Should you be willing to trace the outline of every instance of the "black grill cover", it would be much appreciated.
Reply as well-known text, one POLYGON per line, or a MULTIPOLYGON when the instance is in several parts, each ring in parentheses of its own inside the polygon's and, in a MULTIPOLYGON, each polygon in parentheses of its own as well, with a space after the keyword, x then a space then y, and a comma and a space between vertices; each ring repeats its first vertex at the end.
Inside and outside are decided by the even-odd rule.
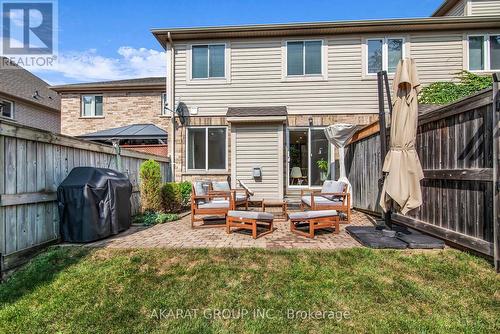
POLYGON ((116 234, 129 228, 131 223, 131 207, 130 200, 132 192, 132 186, 128 178, 125 174, 110 169, 89 167, 75 167, 57 189, 61 237, 64 242, 90 242, 116 234))

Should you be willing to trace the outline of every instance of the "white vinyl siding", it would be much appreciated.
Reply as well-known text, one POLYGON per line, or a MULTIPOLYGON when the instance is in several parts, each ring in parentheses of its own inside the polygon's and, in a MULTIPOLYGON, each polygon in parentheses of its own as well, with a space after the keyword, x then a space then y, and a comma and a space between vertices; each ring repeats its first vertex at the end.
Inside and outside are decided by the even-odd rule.
POLYGON ((470 15, 475 16, 489 16, 500 15, 500 0, 471 0, 469 5, 470 15))
POLYGON ((457 4, 450 9, 444 16, 465 16, 465 13, 467 1, 465 0, 460 0, 457 4))
POLYGON ((272 125, 258 124, 253 125, 234 125, 232 128, 233 159, 231 163, 233 167, 232 181, 234 186, 236 186, 236 180, 240 179, 251 189, 255 192, 254 199, 281 199, 283 196, 283 179, 284 175, 283 166, 283 125, 279 124, 272 125), (260 167, 262 170, 262 178, 257 180, 253 178, 252 173, 254 167, 260 167))
MULTIPOLYGON (((225 42, 231 45, 231 84, 217 83, 205 85, 187 80, 187 67, 189 43, 176 43, 175 78, 176 98, 182 100, 189 107, 198 107, 198 116, 225 116, 228 107, 263 106, 286 106, 289 115, 360 114, 374 114, 378 112, 376 80, 372 76, 366 78, 363 51, 363 44, 367 39, 378 37, 367 35, 349 35, 322 36, 316 38, 324 41, 325 54, 324 58, 327 80, 307 81, 308 80, 294 81, 283 80, 283 56, 284 44, 281 38, 232 39, 225 42)), ((405 41, 405 55, 415 58, 422 83, 427 84, 432 82, 454 80, 455 74, 467 68, 464 64, 464 31, 452 32, 421 32, 404 35, 405 41)))

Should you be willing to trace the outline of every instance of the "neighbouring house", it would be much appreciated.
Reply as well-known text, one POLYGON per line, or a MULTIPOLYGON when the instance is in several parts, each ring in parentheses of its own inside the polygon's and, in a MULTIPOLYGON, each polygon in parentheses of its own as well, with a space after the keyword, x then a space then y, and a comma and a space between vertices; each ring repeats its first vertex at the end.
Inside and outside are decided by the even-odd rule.
POLYGON ((61 100, 61 133, 100 142, 110 143, 117 139, 120 146, 148 153, 164 156, 168 155, 167 142, 167 130, 171 115, 163 108, 166 104, 165 83, 165 77, 150 77, 124 80, 71 84, 50 87, 59 93, 61 100))
POLYGON ((60 133, 60 99, 57 93, 49 88, 49 84, 23 68, 9 61, 8 58, 0 57, 0 119, 12 120, 21 124, 57 133, 60 133))
POLYGON ((169 145, 176 181, 198 179, 230 179, 234 188, 239 178, 256 191, 256 198, 294 197, 304 187, 320 187, 325 178, 334 178, 335 150, 328 142, 323 131, 324 127, 339 122, 367 124, 377 119, 378 106, 376 72, 385 69, 392 76, 400 59, 405 56, 416 59, 422 85, 434 82, 454 80, 457 73, 464 70, 487 74, 500 68, 500 1, 446 1, 433 17, 401 19, 189 28, 155 29, 151 31, 167 52, 167 89, 169 110, 174 110, 182 101, 187 119, 182 125, 178 116, 169 126, 169 145), (327 173, 317 161, 328 162, 327 173), (262 177, 254 177, 254 169, 260 170, 262 177), (454 10, 463 4, 464 11, 454 10), (445 16, 453 14, 452 10, 461 16, 445 16))

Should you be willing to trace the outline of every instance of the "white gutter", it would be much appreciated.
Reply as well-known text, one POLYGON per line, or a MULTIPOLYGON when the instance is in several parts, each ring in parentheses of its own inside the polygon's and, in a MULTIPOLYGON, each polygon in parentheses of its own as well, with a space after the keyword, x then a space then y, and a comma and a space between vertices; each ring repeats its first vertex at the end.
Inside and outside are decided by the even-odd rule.
POLYGON ((171 137, 171 143, 169 146, 169 152, 171 150, 170 158, 171 162, 171 169, 172 173, 171 177, 171 181, 175 183, 175 171, 176 167, 175 148, 175 139, 176 135, 175 128, 175 86, 175 51, 173 42, 171 37, 171 33, 169 31, 167 34, 167 39, 168 41, 166 49, 167 53, 167 73, 166 88, 168 103, 168 107, 172 112, 171 117, 172 125, 171 130, 172 128, 171 135, 168 136, 169 140, 171 137))

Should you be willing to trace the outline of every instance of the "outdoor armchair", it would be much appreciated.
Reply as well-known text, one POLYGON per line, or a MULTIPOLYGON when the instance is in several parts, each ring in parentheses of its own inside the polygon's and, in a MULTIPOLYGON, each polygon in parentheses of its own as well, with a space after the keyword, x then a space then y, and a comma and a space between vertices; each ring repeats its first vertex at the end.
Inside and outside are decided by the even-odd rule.
POLYGON ((314 211, 321 210, 336 210, 343 219, 341 219, 341 223, 350 223, 351 210, 350 207, 350 195, 348 192, 348 185, 342 182, 336 181, 328 180, 324 182, 321 190, 301 190, 301 202, 300 206, 302 211, 309 209, 314 211))
POLYGON ((210 182, 202 181, 195 181, 192 186, 191 203, 191 228, 210 227, 223 227, 226 225, 195 225, 195 222, 204 221, 203 217, 198 217, 196 216, 211 215, 220 215, 226 217, 228 212, 231 208, 231 201, 230 203, 231 192, 210 192, 210 182))
POLYGON ((209 195, 226 195, 231 194, 232 191, 235 192, 235 196, 234 203, 235 207, 245 206, 245 209, 248 210, 249 201, 250 195, 247 190, 243 189, 231 189, 230 185, 228 181, 211 181, 211 188, 209 191, 209 195))

